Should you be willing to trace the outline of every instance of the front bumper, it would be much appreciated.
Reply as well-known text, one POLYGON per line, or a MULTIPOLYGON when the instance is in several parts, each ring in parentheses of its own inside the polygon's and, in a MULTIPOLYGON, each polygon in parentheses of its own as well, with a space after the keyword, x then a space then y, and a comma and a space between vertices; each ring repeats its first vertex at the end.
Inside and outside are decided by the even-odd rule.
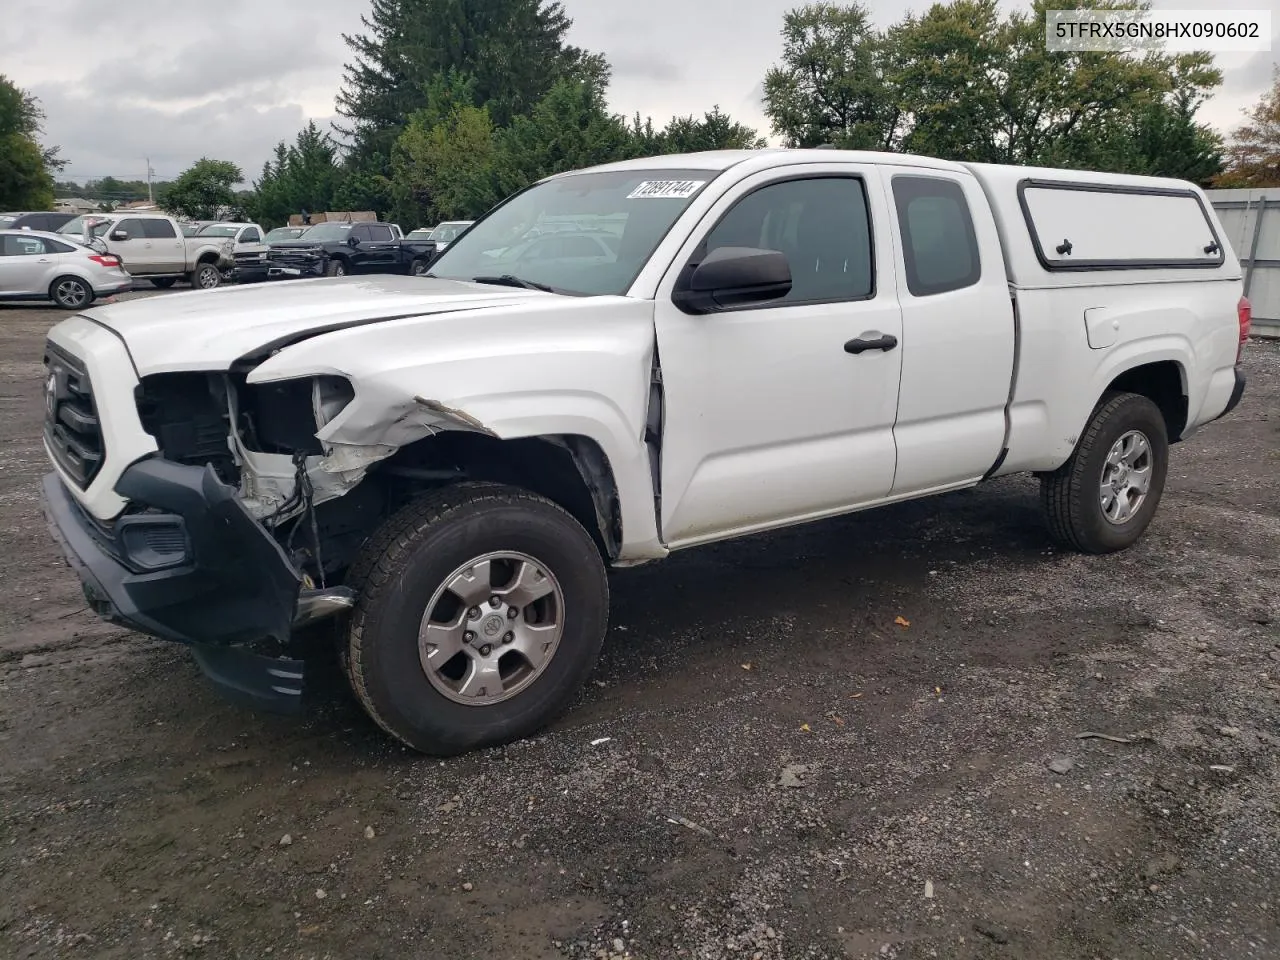
POLYGON ((266 261, 249 264, 238 264, 231 270, 231 277, 234 283, 247 283, 263 281, 268 278, 270 268, 266 261))
POLYGON ((90 605, 103 618, 156 637, 192 645, 207 674, 227 691, 258 706, 288 710, 297 709, 302 691, 302 663, 260 656, 233 646, 270 638, 285 644, 289 639, 301 590, 301 576, 271 535, 246 512, 231 487, 221 482, 210 468, 182 465, 158 459, 145 459, 127 468, 116 485, 117 492, 148 512, 127 514, 109 526, 95 522, 75 501, 56 472, 43 479, 43 504, 50 530, 80 578, 90 605))
POLYGON ((328 257, 305 258, 294 259, 268 260, 267 275, 269 279, 296 279, 316 277, 324 277, 328 262, 328 257))

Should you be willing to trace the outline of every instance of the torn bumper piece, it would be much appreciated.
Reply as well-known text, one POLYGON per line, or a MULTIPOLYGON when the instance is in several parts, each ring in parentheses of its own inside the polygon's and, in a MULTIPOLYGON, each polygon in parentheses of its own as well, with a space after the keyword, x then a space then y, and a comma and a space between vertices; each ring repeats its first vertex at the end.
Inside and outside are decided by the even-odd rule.
POLYGON ((212 680, 239 699, 272 709, 296 709, 302 690, 302 663, 260 656, 236 645, 270 638, 285 643, 300 613, 301 577, 278 544, 244 509, 233 488, 221 482, 210 467, 188 466, 151 458, 127 468, 115 489, 144 512, 129 514, 108 525, 97 522, 79 506, 55 472, 43 479, 43 502, 49 528, 81 580, 89 605, 104 619, 159 638, 192 645, 198 661, 212 680))

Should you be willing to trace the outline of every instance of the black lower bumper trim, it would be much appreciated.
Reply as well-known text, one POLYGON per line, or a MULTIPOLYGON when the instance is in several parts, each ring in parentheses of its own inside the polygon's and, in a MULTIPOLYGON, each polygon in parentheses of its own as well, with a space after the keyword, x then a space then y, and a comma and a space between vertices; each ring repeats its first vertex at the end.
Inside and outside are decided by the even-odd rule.
POLYGON ((1233 411, 1239 404, 1243 396, 1246 386, 1246 377, 1238 365, 1235 369, 1235 385, 1225 408, 1218 418, 1225 416, 1233 411))
POLYGON ((102 539, 111 533, 92 523, 55 473, 43 478, 44 507, 51 531, 80 577, 93 607, 105 618, 157 637, 185 643, 223 645, 246 643, 269 638, 287 642, 301 585, 301 576, 272 537, 244 509, 233 488, 221 482, 212 469, 150 459, 127 468, 115 490, 135 504, 153 508, 150 517, 180 519, 189 540, 189 550, 180 566, 156 570, 130 566, 125 543, 103 544, 102 539))
POLYGON ((195 644, 191 648, 197 661, 206 675, 228 699, 245 705, 278 713, 295 714, 302 709, 304 661, 262 656, 244 648, 195 644))

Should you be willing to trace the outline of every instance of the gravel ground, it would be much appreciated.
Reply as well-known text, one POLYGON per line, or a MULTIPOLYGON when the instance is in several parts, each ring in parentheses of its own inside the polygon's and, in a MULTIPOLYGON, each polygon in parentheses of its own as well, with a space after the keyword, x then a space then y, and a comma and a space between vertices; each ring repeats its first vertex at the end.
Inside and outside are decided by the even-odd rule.
POLYGON ((104 625, 84 611, 73 576, 54 553, 38 511, 40 344, 56 310, 0 308, 0 722, 0 956, 20 958, 543 958, 1081 958, 1280 957, 1280 856, 1276 745, 1280 722, 1280 345, 1255 342, 1248 351, 1249 390, 1239 411, 1177 448, 1162 509, 1147 538, 1127 554, 1102 559, 1050 550, 1030 479, 1007 479, 974 491, 709 548, 614 576, 614 619, 599 670, 575 709, 538 740, 445 762, 421 759, 386 742, 322 663, 317 700, 302 719, 259 715, 222 702, 183 650, 104 625))

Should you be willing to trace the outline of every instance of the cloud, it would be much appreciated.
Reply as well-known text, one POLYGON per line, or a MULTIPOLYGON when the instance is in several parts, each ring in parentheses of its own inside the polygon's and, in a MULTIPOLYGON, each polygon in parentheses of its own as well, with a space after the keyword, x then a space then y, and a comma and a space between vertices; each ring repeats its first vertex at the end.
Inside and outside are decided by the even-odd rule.
MULTIPOLYGON (((4 74, 41 96, 47 116, 46 141, 61 145, 69 177, 144 175, 147 155, 160 176, 171 177, 205 154, 237 162, 253 178, 279 140, 291 140, 308 119, 331 119, 345 64, 351 59, 341 34, 358 34, 370 0, 219 0, 213 5, 174 0, 127 0, 105 5, 99 0, 1 0, 0 48, 5 50, 4 74)), ((769 131, 760 101, 762 77, 780 56, 782 15, 805 0, 564 0, 569 15, 575 19, 569 42, 606 55, 614 67, 609 102, 617 113, 648 115, 661 125, 674 115, 701 115, 717 103, 738 121, 769 131)), ((1225 130, 1238 125, 1241 108, 1251 105, 1270 84, 1273 53, 1217 58, 1227 80, 1220 94, 1202 109, 1201 118, 1225 130)), ((922 0, 868 0, 874 21, 883 28, 928 4, 922 0)), ((1005 9, 1026 9, 1030 0, 1000 0, 1005 9)), ((1267 0, 1232 0, 1238 6, 1267 6, 1267 0)), ((1184 6, 1183 0, 1157 0, 1160 7, 1184 6)), ((1204 7, 1204 0, 1185 0, 1187 6, 1204 7)))

